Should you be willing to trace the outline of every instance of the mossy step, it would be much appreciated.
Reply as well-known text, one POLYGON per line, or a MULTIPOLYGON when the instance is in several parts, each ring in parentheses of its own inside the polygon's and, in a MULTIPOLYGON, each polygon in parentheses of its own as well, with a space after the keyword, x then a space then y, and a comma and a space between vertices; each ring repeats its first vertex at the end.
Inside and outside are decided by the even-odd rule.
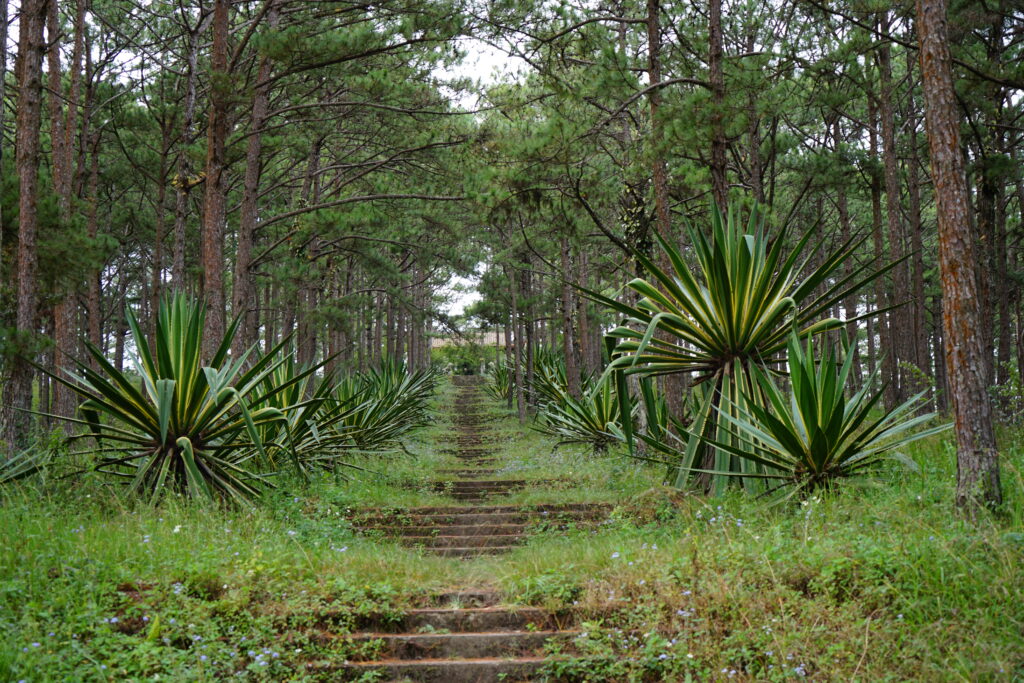
POLYGON ((507 524, 522 524, 532 522, 580 523, 584 522, 595 523, 602 521, 608 516, 602 510, 592 512, 561 512, 544 514, 544 512, 467 512, 459 514, 449 513, 410 515, 377 515, 357 518, 354 522, 355 526, 369 530, 381 526, 407 526, 411 527, 433 525, 444 525, 461 526, 507 524))
POLYGON ((436 536, 440 535, 469 537, 491 535, 509 535, 522 533, 528 528, 524 522, 519 524, 487 524, 465 525, 439 525, 405 526, 385 525, 361 528, 363 532, 376 531, 389 535, 398 535, 412 538, 436 536))
POLYGON ((384 676, 383 680, 396 682, 412 680, 421 683, 521 683, 535 680, 535 676, 547 660, 541 657, 508 659, 488 658, 454 660, 438 659, 408 660, 381 660, 373 662, 348 662, 340 667, 331 663, 324 664, 312 663, 307 664, 307 670, 313 674, 344 669, 356 674, 364 672, 379 672, 384 676))
POLYGON ((555 628, 554 619, 543 610, 531 607, 492 606, 472 608, 419 608, 408 610, 395 624, 394 629, 389 628, 389 632, 416 632, 428 629, 463 632, 519 631, 533 629, 543 630, 555 628))
POLYGON ((433 490, 444 491, 448 490, 455 491, 471 491, 487 489, 498 489, 521 488, 529 484, 539 484, 550 483, 554 480, 537 480, 528 482, 522 479, 494 479, 492 480, 461 480, 437 481, 432 483, 433 490))
POLYGON ((359 633, 347 638, 358 643, 379 641, 381 649, 378 657, 393 660, 450 659, 455 660, 536 656, 542 655, 545 644, 553 640, 565 642, 578 635, 578 631, 510 631, 426 634, 359 633))
POLYGON ((510 547, 516 545, 522 541, 524 537, 522 533, 517 534, 485 535, 439 535, 416 537, 398 536, 397 540, 405 545, 420 546, 430 549, 455 548, 479 548, 510 547))
POLYGON ((430 547, 424 546, 422 550, 431 554, 447 557, 472 558, 483 555, 493 555, 506 553, 516 549, 518 546, 510 545, 504 545, 502 546, 474 546, 452 547, 430 547))
POLYGON ((507 505, 449 506, 428 506, 405 508, 366 508, 360 511, 365 514, 412 515, 456 514, 511 513, 595 512, 599 511, 610 512, 613 507, 607 503, 539 503, 535 504, 507 505))

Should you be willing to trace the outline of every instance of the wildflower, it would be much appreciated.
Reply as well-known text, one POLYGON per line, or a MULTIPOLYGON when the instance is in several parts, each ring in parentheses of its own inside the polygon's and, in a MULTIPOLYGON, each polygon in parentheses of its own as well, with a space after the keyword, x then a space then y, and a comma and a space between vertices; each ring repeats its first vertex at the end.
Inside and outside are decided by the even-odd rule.
POLYGON ((296 531, 292 530, 288 530, 287 533, 290 536, 294 536, 298 533, 296 531))
POLYGON ((204 655, 200 655, 199 660, 204 662, 208 659, 207 655, 203 654, 204 655))
POLYGON ((181 530, 181 525, 179 524, 180 525, 176 525, 173 530, 173 533, 179 533, 181 530))
POLYGON ((612 559, 617 559, 620 557, 620 553, 617 551, 616 551, 612 553, 611 558, 612 559))

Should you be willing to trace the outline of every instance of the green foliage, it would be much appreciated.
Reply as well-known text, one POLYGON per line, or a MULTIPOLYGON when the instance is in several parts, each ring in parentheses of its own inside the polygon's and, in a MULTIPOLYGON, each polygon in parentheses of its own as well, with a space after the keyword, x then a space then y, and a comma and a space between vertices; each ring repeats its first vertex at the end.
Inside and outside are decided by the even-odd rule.
POLYGON ((494 347, 483 345, 470 341, 469 342, 445 344, 431 349, 431 355, 432 363, 440 366, 444 369, 450 369, 454 374, 465 375, 473 375, 478 373, 485 364, 494 358, 494 347))
MULTIPOLYGON (((535 351, 533 380, 529 390, 536 404, 542 411, 547 404, 556 404, 562 402, 562 397, 568 394, 568 384, 566 364, 562 355, 547 348, 541 347, 535 351)), ((588 383, 585 379, 581 378, 581 386, 586 387, 588 383)))
MULTIPOLYGON (((152 339, 146 337, 130 309, 126 314, 135 352, 130 359, 138 380, 112 365, 98 348, 86 346, 98 371, 85 362, 77 361, 78 372, 69 380, 54 376, 85 400, 80 409, 83 418, 65 418, 89 429, 73 439, 95 438, 96 469, 125 479, 131 492, 153 501, 171 491, 209 499, 224 498, 241 501, 257 496, 265 480, 253 468, 266 458, 260 428, 285 420, 282 410, 268 405, 249 409, 266 402, 273 393, 288 391, 289 384, 269 388, 265 381, 285 360, 277 350, 250 363, 248 353, 235 360, 227 356, 238 322, 231 325, 207 366, 200 362, 205 314, 203 307, 179 293, 162 301, 152 339)), ((298 382, 305 375, 297 374, 291 381, 298 382)))
POLYGON ((312 466, 333 468, 345 462, 340 460, 344 452, 352 447, 351 438, 341 426, 342 421, 352 412, 360 408, 335 399, 336 377, 332 371, 318 376, 296 364, 293 354, 287 354, 282 362, 263 377, 261 390, 263 394, 262 401, 250 407, 275 409, 283 415, 283 420, 265 423, 260 430, 260 439, 265 445, 266 467, 272 471, 278 469, 287 461, 304 477, 312 466))
MULTIPOLYGON (((865 382, 864 387, 847 400, 843 392, 852 366, 852 353, 840 364, 831 348, 826 349, 819 362, 815 360, 811 339, 804 350, 794 335, 787 348, 791 390, 788 398, 766 372, 754 368, 753 374, 757 387, 767 399, 766 406, 750 401, 740 406, 719 406, 719 411, 732 428, 730 440, 712 442, 714 446, 732 455, 753 461, 765 468, 765 473, 758 475, 774 485, 770 492, 787 492, 783 499, 798 494, 804 495, 832 486, 840 479, 874 469, 891 453, 918 439, 929 437, 949 428, 948 424, 912 433, 907 432, 935 417, 931 414, 911 417, 924 394, 918 394, 901 405, 878 416, 874 413, 882 394, 869 392, 874 381, 865 382)), ((897 456, 906 461, 906 455, 897 456)))
MULTIPOLYGON (((685 486, 698 469, 754 475, 764 473, 761 465, 709 445, 710 440, 727 441, 730 437, 728 417, 747 402, 764 403, 752 377, 756 369, 766 369, 779 358, 793 329, 802 338, 843 326, 843 322, 827 316, 833 305, 886 270, 864 275, 867 266, 854 267, 851 273, 836 277, 837 271, 852 256, 853 242, 816 258, 820 243, 804 261, 803 251, 816 232, 808 229, 786 255, 787 228, 769 236, 756 209, 752 210, 745 228, 735 207, 724 217, 713 207, 710 239, 691 225, 685 229, 697 266, 692 268, 680 252, 660 235, 658 241, 672 268, 666 272, 641 253, 634 255, 653 280, 636 278, 627 285, 641 296, 635 307, 590 291, 588 295, 628 318, 609 334, 618 341, 610 369, 645 376, 679 373, 691 375, 691 385, 704 385, 695 399, 689 440, 670 465, 670 479, 679 487, 685 486), (816 264, 803 272, 808 261, 816 264)), ((724 490, 728 477, 716 475, 707 485, 719 494, 724 490)), ((758 491, 757 478, 747 476, 743 481, 748 488, 758 491)), ((626 437, 632 442, 631 430, 627 427, 626 437)))
MULTIPOLYGON (((558 390, 553 399, 545 402, 539 412, 537 429, 543 433, 558 439, 557 445, 574 444, 587 444, 597 453, 604 453, 612 443, 625 440, 621 425, 621 411, 623 403, 617 395, 612 377, 605 376, 584 389, 580 398, 575 398, 564 389, 558 390)), ((637 406, 632 399, 626 399, 627 411, 631 413, 637 406)))
POLYGON ((53 453, 50 449, 40 448, 38 444, 8 456, 0 455, 0 485, 7 484, 39 473, 44 470, 51 460, 53 453))
POLYGON ((335 388, 335 399, 342 405, 350 406, 337 421, 338 429, 357 448, 365 450, 380 448, 395 444, 411 430, 426 423, 429 400, 437 384, 437 372, 431 369, 423 369, 409 373, 401 362, 391 361, 365 373, 340 381, 335 388))
POLYGON ((494 364, 487 369, 485 389, 493 398, 499 401, 508 401, 512 399, 515 391, 515 377, 513 369, 503 361, 494 364))

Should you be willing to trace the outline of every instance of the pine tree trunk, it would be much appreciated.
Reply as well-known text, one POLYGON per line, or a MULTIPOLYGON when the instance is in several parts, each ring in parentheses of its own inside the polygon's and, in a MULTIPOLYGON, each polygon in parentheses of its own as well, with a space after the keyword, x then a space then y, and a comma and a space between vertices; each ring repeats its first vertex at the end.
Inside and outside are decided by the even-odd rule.
MULTIPOLYGON (((258 329, 255 313, 256 297, 251 270, 253 255, 254 237, 258 215, 258 201, 262 159, 263 130, 269 111, 270 86, 266 82, 270 77, 273 65, 269 57, 263 56, 260 61, 250 117, 250 128, 247 144, 245 172, 239 218, 239 227, 233 276, 232 305, 232 315, 242 318, 233 347, 233 355, 237 358, 255 342, 258 329)), ((267 23, 271 29, 276 28, 279 17, 277 2, 269 0, 267 23)))
POLYGON ((563 237, 561 241, 561 252, 562 302, 563 353, 566 365, 567 388, 572 397, 579 398, 581 394, 579 369, 576 364, 576 356, 574 338, 574 327, 572 319, 571 288, 569 279, 571 275, 570 256, 568 239, 563 237))
MULTIPOLYGON (((891 409, 898 405, 896 357, 888 324, 892 319, 892 312, 876 316, 878 331, 879 350, 881 354, 882 381, 885 386, 884 401, 886 408, 891 409)), ((870 180, 872 219, 872 238, 876 263, 881 264, 885 263, 885 252, 882 225, 882 210, 881 205, 882 181, 877 172, 872 168, 870 180)), ((868 98, 869 124, 869 152, 872 160, 877 161, 879 157, 878 148, 878 108, 873 95, 869 93, 868 98)), ((875 281, 876 309, 886 308, 890 302, 884 279, 879 277, 875 281)))
MULTIPOLYGON (((50 46, 47 56, 49 87, 49 107, 51 135, 51 167, 53 186, 57 199, 58 215, 64 230, 71 229, 73 154, 72 133, 76 128, 76 110, 81 59, 81 24, 76 27, 80 34, 76 37, 71 76, 73 86, 68 98, 68 108, 65 119, 63 74, 60 56, 61 26, 57 0, 50 0, 48 11, 48 39, 50 46)), ((72 357, 77 356, 77 294, 73 282, 71 291, 63 292, 52 310, 55 347, 50 355, 50 373, 64 377, 73 367, 72 357)), ((63 417, 73 417, 76 406, 75 398, 71 390, 58 382, 53 382, 52 414, 63 417)), ((70 424, 58 420, 59 429, 67 430, 70 424)))
POLYGON ((712 193, 715 202, 724 215, 728 204, 728 186, 726 176, 726 165, 727 143, 724 121, 725 90, 723 64, 724 56, 722 30, 722 0, 709 0, 709 55, 708 64, 712 98, 711 109, 711 126, 712 130, 711 159, 712 193))
POLYGON ((37 211, 42 79, 42 60, 45 49, 44 26, 50 0, 22 0, 19 21, 18 70, 17 79, 19 86, 16 116, 16 168, 19 184, 19 220, 18 225, 16 326, 19 337, 16 355, 9 359, 9 375, 3 389, 3 424, 9 450, 24 444, 32 423, 26 411, 31 408, 33 370, 29 362, 34 355, 35 339, 37 327, 37 246, 38 216, 37 211))
MULTIPOLYGON (((851 321, 846 323, 846 332, 853 358, 851 372, 853 380, 851 389, 855 391, 861 387, 861 371, 857 323, 851 319, 857 317, 857 297, 855 293, 851 293, 843 303, 845 317, 851 321)), ((841 179, 836 188, 837 196, 837 209, 839 218, 842 244, 848 243, 852 236, 852 230, 849 213, 845 184, 845 180, 841 179)), ((853 274, 854 265, 851 259, 847 259, 843 266, 843 275, 845 279, 853 274)), ((837 149, 840 143, 840 125, 837 117, 833 123, 833 135, 837 149)))
MULTIPOLYGON (((903 258, 903 230, 901 218, 900 186, 895 134, 895 112, 893 102, 891 57, 889 44, 883 41, 876 52, 880 75, 879 101, 878 112, 880 116, 888 234, 889 260, 894 261, 903 258)), ((886 353, 890 366, 890 401, 897 404, 905 400, 904 376, 900 364, 907 356, 905 349, 910 338, 910 326, 905 324, 910 312, 904 305, 889 313, 886 353)), ((904 262, 893 269, 893 304, 901 304, 909 292, 904 262)), ((882 21, 882 31, 887 34, 889 30, 889 21, 886 13, 882 21)))
MULTIPOLYGON (((921 207, 917 127, 918 120, 912 99, 908 104, 908 126, 910 130, 910 154, 906 163, 907 169, 910 230, 910 243, 913 254, 911 258, 912 269, 913 315, 913 341, 915 365, 928 376, 934 377, 929 351, 928 334, 925 314, 926 308, 921 207)), ((908 67, 912 65, 912 58, 908 53, 908 67)))
POLYGON ((208 123, 204 210, 201 239, 201 256, 203 273, 202 294, 206 310, 203 344, 204 360, 210 360, 223 339, 225 330, 224 260, 223 256, 226 213, 227 165, 225 149, 228 132, 228 55, 229 11, 231 0, 214 0, 213 36, 210 65, 211 80, 210 95, 210 110, 208 123))
MULTIPOLYGON (((101 287, 102 269, 90 274, 87 296, 88 340, 98 348, 102 348, 102 294, 101 287)), ((87 189, 88 204, 87 211, 87 233, 91 241, 98 236, 98 211, 99 155, 98 140, 91 145, 90 168, 87 189)), ((95 361, 90 355, 90 364, 95 367, 95 361)), ((150 317, 155 321, 155 313, 156 309, 154 305, 154 314, 150 317)), ((99 134, 95 132, 94 137, 98 139, 99 134)))
POLYGON ((916 13, 927 133, 929 142, 939 230, 939 261, 943 295, 943 325, 945 333, 945 352, 958 447, 958 471, 956 506, 972 518, 979 506, 995 507, 1002 503, 999 464, 986 385, 979 328, 980 318, 974 273, 977 261, 968 212, 968 195, 959 136, 960 125, 951 70, 945 0, 916 0, 916 13))
POLYGON ((182 133, 178 154, 175 185, 176 187, 172 255, 171 278, 173 288, 181 292, 189 291, 189 283, 186 277, 187 224, 191 189, 196 181, 192 176, 192 171, 188 149, 195 137, 195 115, 197 99, 198 63, 199 40, 206 23, 204 18, 199 18, 196 26, 188 31, 188 45, 186 55, 186 72, 185 94, 182 106, 182 133))
POLYGON ((525 424, 527 416, 526 409, 523 364, 523 347, 524 332, 519 309, 518 278, 518 273, 509 273, 511 298, 511 312, 515 333, 513 356, 515 383, 515 398, 519 420, 521 424, 525 424))

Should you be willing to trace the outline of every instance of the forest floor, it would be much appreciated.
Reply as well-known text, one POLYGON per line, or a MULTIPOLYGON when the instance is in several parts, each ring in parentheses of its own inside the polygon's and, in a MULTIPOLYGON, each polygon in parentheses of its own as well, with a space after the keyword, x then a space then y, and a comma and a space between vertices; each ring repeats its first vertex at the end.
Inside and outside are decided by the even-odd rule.
POLYGON ((621 456, 560 448, 530 429, 471 382, 459 379, 439 390, 435 421, 407 444, 408 454, 368 459, 346 480, 330 474, 311 484, 284 481, 262 506, 230 511, 171 499, 154 508, 131 504, 100 480, 49 481, 1 492, 0 526, 0 680, 344 680, 460 680, 640 681, 727 680, 1019 680, 1024 677, 1024 487, 1021 475, 1024 451, 1011 433, 1003 437, 1006 512, 970 526, 950 511, 956 461, 948 439, 924 441, 909 453, 921 471, 893 470, 798 505, 771 507, 737 493, 715 500, 658 487, 663 470, 621 456))

